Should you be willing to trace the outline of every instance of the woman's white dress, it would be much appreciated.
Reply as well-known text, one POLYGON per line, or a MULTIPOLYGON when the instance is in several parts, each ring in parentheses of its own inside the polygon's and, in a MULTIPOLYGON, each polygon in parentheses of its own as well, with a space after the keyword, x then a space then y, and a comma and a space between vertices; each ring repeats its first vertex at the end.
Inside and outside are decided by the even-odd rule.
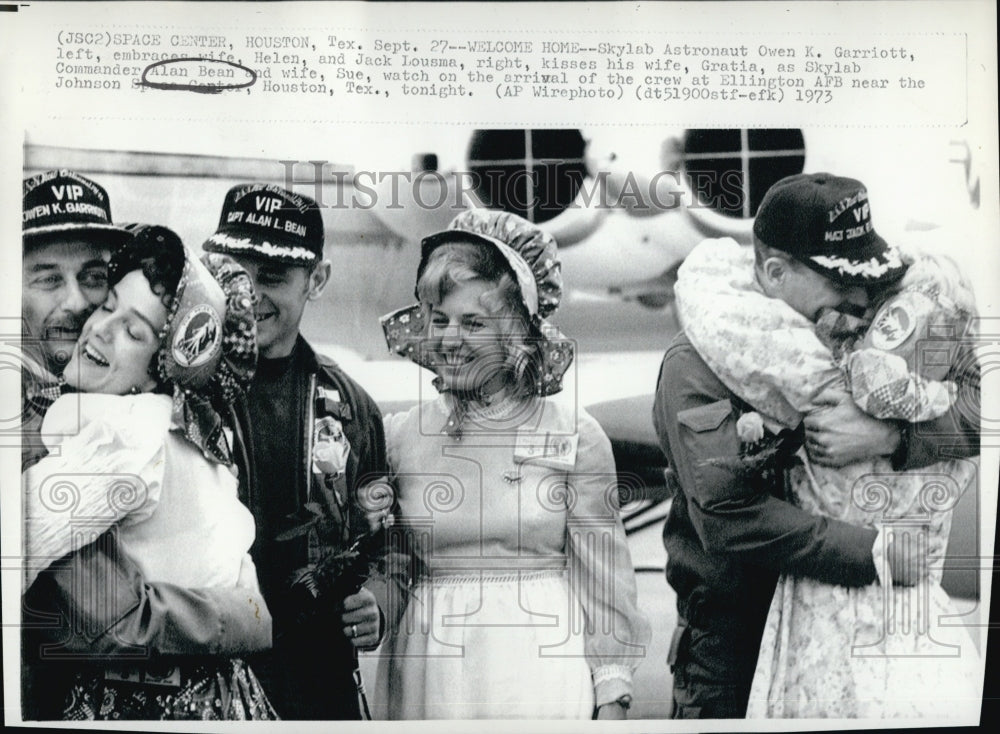
POLYGON ((151 393, 124 396, 77 393, 60 396, 46 412, 42 432, 49 454, 24 473, 27 571, 27 583, 51 562, 90 543, 113 525, 118 525, 119 544, 138 565, 145 579, 188 587, 235 586, 255 534, 252 513, 238 500, 236 476, 225 466, 210 462, 179 432, 171 431, 171 397, 151 393))
POLYGON ((618 484, 609 441, 594 419, 567 401, 547 400, 502 404, 490 412, 468 416, 459 439, 444 431, 450 412, 448 398, 442 397, 385 420, 389 463, 396 477, 400 510, 396 518, 422 568, 382 648, 374 707, 378 719, 590 718, 595 705, 611 702, 631 689, 631 671, 645 656, 650 627, 636 607, 635 577, 619 514, 618 484))
MULTIPOLYGON (((227 467, 207 460, 199 449, 172 428, 172 398, 150 393, 124 396, 80 393, 63 395, 50 406, 42 424, 42 438, 50 453, 23 474, 25 529, 25 588, 52 562, 88 544, 116 525, 119 548, 135 562, 145 579, 189 588, 236 587, 238 583, 257 583, 249 551, 254 538, 254 519, 238 498, 238 479, 227 467)), ((277 717, 253 673, 242 659, 221 657, 189 659, 175 665, 147 660, 128 666, 119 663, 82 669, 65 698, 64 719, 273 719, 277 717), (171 688, 157 686, 167 676, 173 681, 171 688), (152 682, 151 689, 128 681, 152 682)), ((81 589, 82 594, 100 590, 81 589)))

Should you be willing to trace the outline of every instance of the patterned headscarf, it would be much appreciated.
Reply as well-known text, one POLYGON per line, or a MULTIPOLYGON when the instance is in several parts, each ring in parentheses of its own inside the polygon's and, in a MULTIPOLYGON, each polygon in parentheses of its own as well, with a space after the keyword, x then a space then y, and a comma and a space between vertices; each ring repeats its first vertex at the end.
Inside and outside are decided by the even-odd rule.
MULTIPOLYGON (((557 310, 562 294, 562 278, 556 243, 553 237, 534 224, 514 214, 483 209, 472 209, 462 213, 454 219, 447 230, 429 236, 421 242, 421 259, 417 273, 418 283, 433 251, 443 244, 460 242, 486 245, 498 251, 510 267, 516 279, 520 298, 529 316, 532 337, 537 340, 540 348, 540 371, 534 392, 544 397, 561 391, 563 377, 574 357, 574 344, 544 319, 557 310)), ((429 321, 419 302, 383 316, 381 321, 390 350, 427 368, 427 350, 419 348, 427 336, 429 321)))
POLYGON ((256 326, 253 308, 254 294, 251 278, 231 257, 211 253, 200 260, 186 248, 176 234, 165 227, 139 224, 129 226, 133 239, 113 252, 109 266, 110 283, 115 284, 129 271, 142 268, 142 254, 158 249, 182 265, 177 288, 171 296, 166 324, 159 334, 160 345, 156 358, 156 377, 173 389, 173 427, 183 432, 186 438, 199 447, 208 460, 231 465, 232 459, 219 410, 244 391, 254 375, 257 357, 256 326))

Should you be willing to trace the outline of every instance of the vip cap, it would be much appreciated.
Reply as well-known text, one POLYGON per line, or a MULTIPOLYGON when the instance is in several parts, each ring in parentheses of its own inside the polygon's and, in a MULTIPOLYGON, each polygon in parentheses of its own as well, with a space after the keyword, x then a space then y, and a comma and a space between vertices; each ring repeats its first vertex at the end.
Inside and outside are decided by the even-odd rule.
POLYGON ((780 180, 768 190, 758 210, 753 227, 754 235, 764 244, 785 252, 827 278, 841 284, 864 286, 892 282, 902 277, 907 267, 896 248, 889 246, 873 227, 867 189, 860 181, 827 173, 793 175, 780 180))
POLYGON ((25 245, 33 244, 45 238, 62 233, 69 235, 89 233, 105 233, 110 239, 109 246, 129 240, 130 236, 124 229, 113 224, 109 198, 105 189, 95 182, 75 172, 67 170, 53 170, 23 180, 22 234, 25 245))
POLYGON ((313 199, 292 192, 272 184, 252 183, 239 185, 230 189, 225 198, 217 231, 204 243, 204 250, 238 256, 254 256, 282 263, 309 266, 323 258, 324 228, 319 207, 313 199))

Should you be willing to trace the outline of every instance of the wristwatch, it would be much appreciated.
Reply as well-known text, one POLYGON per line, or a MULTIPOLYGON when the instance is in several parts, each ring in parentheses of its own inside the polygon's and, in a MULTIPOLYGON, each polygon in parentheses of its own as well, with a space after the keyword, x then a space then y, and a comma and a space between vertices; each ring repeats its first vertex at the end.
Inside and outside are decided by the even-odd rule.
POLYGON ((623 709, 627 710, 631 707, 633 699, 630 694, 624 694, 615 700, 623 709))

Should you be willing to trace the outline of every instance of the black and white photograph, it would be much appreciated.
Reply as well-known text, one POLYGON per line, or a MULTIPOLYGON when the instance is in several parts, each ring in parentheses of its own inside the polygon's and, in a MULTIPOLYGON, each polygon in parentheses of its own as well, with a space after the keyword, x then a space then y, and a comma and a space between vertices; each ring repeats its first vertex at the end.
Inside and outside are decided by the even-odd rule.
POLYGON ((272 731, 337 725, 404 732, 421 719, 459 730, 753 731, 876 728, 979 725, 990 696, 988 651, 998 476, 996 283, 1000 272, 995 7, 981 2, 740 3, 96 3, 20 5, 0 15, 4 149, 3 221, 14 221, 15 171, 21 178, 22 248, 4 247, 2 485, 4 712, 6 724, 224 731, 231 720, 272 731))

